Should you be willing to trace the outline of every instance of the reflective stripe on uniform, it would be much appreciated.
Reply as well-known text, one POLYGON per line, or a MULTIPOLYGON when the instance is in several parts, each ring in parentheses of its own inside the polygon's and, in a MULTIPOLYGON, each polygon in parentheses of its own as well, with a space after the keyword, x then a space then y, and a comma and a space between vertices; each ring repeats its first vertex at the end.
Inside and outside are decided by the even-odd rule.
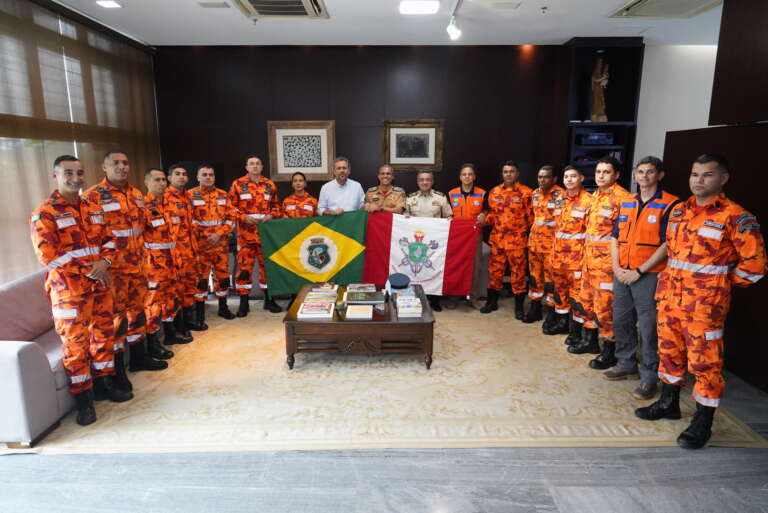
POLYGON ((114 344, 113 349, 116 351, 122 350, 124 347, 124 342, 119 342, 114 344))
POLYGON ((109 249, 115 249, 116 247, 116 245, 114 241, 110 241, 102 245, 102 248, 109 249))
POLYGON ((237 284, 236 287, 236 289, 245 289, 249 290, 252 289, 252 284, 246 284, 248 285, 242 284, 237 284))
POLYGON ((555 232, 555 237, 558 238, 568 240, 580 240, 585 238, 585 234, 583 233, 578 233, 572 234, 561 232, 555 232))
POLYGON ((72 250, 57 258, 51 261, 48 265, 49 268, 55 268, 65 264, 76 258, 99 255, 100 251, 100 247, 87 247, 75 250, 72 250))
POLYGON ((744 272, 737 268, 735 270, 734 268, 734 273, 738 276, 754 283, 760 280, 763 276, 762 274, 752 274, 744 272))
POLYGON ((565 314, 569 313, 570 310, 566 309, 555 308, 555 312, 559 314, 565 314))
POLYGON ((207 297, 207 293, 205 292, 201 293, 195 293, 193 296, 196 298, 205 298, 207 297))
POLYGON ((554 221, 536 220, 535 223, 535 225, 540 226, 556 226, 556 222, 554 221))
POLYGON ((671 384, 673 384, 678 383, 683 381, 683 377, 674 376, 660 372, 658 373, 659 377, 664 378, 671 384))
POLYGON ((53 317, 59 319, 71 319, 77 317, 77 309, 75 308, 61 309, 63 308, 52 308, 53 317))
POLYGON ((126 341, 129 343, 137 341, 140 339, 141 339, 142 335, 140 334, 133 334, 135 335, 130 335, 126 337, 126 341))
POLYGON ((575 315, 572 315, 573 320, 578 323, 582 324, 586 321, 584 319, 575 315))
POLYGON ((145 242, 144 244, 145 248, 153 250, 159 250, 172 249, 176 247, 176 242, 164 243, 151 243, 145 242))
POLYGON ((609 242, 613 236, 609 235, 586 235, 585 237, 587 241, 594 242, 609 242))
POLYGON ((722 339, 723 335, 723 330, 721 329, 719 330, 705 332, 705 339, 709 341, 722 339))
POLYGON ((138 236, 143 232, 142 228, 130 228, 132 229, 120 230, 112 230, 113 235, 117 237, 125 237, 138 236))
POLYGON ((528 295, 532 298, 539 298, 543 297, 543 293, 539 292, 535 292, 529 291, 528 295))
POLYGON ((706 265, 671 259, 667 261, 667 266, 674 269, 679 269, 697 273, 710 274, 714 275, 727 274, 730 267, 726 266, 706 265))
POLYGON ((163 322, 172 322, 174 321, 174 317, 172 315, 171 317, 163 318, 160 320, 163 322))
POLYGON ((82 383, 91 379, 91 378, 90 374, 83 374, 85 375, 71 376, 70 375, 70 379, 72 383, 72 384, 81 383, 82 383))
POLYGON ((603 282, 599 284, 599 288, 603 290, 613 290, 613 283, 605 282, 603 282))
POLYGON ((229 226, 234 228, 235 227, 235 223, 234 222, 230 220, 226 220, 225 223, 226 224, 229 226))
POLYGON ((227 291, 225 290, 223 291, 217 291, 216 290, 215 295, 220 298, 228 296, 227 295, 227 291))
POLYGON ((268 286, 267 283, 259 282, 259 285, 260 289, 265 290, 269 287, 268 286))
POLYGON ((192 223, 201 226, 218 226, 224 224, 224 220, 192 220, 192 223))
POLYGON ((102 370, 106 368, 113 368, 114 366, 114 361, 110 361, 106 362, 92 362, 92 365, 94 369, 98 370, 102 370))
POLYGON ((705 406, 711 407, 715 407, 715 408, 719 406, 720 399, 705 398, 695 391, 694 391, 692 395, 697 402, 705 406))

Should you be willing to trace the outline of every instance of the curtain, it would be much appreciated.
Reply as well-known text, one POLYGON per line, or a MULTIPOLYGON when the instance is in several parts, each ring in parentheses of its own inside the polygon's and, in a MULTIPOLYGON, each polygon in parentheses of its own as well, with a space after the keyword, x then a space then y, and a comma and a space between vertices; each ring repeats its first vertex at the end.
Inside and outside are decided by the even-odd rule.
POLYGON ((24 0, 0 0, 0 174, 2 181, 0 198, 0 283, 4 283, 39 269, 30 241, 28 224, 31 211, 49 196, 55 185, 52 175, 52 161, 61 154, 73 154, 82 160, 86 173, 86 188, 104 178, 101 164, 104 152, 117 148, 127 152, 131 165, 131 184, 139 186, 143 180, 143 169, 160 165, 154 93, 152 58, 149 53, 24 0))

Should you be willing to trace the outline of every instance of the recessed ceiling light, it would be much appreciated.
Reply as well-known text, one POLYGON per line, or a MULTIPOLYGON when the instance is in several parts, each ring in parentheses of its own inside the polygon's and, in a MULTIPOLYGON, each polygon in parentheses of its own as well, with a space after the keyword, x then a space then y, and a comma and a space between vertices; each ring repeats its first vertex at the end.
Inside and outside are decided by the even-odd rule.
POLYGON ((405 15, 434 14, 438 12, 440 5, 439 0, 401 0, 399 6, 399 12, 405 15))
POLYGON ((104 8, 123 8, 120 4, 115 1, 111 0, 100 0, 96 1, 96 4, 104 8))

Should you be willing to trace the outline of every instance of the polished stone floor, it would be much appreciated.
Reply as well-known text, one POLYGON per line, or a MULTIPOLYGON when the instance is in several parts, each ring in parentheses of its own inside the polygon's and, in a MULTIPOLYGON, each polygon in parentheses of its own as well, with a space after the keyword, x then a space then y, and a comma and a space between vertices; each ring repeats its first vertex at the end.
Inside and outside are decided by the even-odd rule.
MULTIPOLYGON (((367 513, 392 512, 477 513, 544 512, 579 513, 620 512, 687 513, 691 512, 736 513, 768 512, 768 449, 707 448, 699 451, 685 451, 675 448, 611 449, 544 448, 318 451, 183 454, 73 455, 52 456, 14 455, 0 457, 0 513, 69 512, 269 512, 352 512, 367 513)), ((768 396, 731 375, 724 404, 763 435, 768 436, 768 396)))

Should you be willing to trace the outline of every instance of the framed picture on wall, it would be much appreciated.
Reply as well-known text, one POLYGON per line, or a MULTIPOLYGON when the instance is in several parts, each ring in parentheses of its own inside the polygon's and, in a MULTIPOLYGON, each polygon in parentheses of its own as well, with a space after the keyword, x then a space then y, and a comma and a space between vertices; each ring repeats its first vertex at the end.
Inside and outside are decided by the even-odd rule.
POLYGON ((411 119, 407 120, 387 120, 383 121, 384 135, 383 162, 392 166, 397 171, 409 171, 428 170, 436 172, 442 171, 443 135, 443 120, 433 119, 411 119))
POLYGON ((290 181, 293 173, 298 171, 304 173, 308 181, 326 181, 332 179, 333 159, 335 155, 335 123, 332 119, 323 121, 268 121, 268 136, 270 171, 270 178, 275 181, 290 181))

